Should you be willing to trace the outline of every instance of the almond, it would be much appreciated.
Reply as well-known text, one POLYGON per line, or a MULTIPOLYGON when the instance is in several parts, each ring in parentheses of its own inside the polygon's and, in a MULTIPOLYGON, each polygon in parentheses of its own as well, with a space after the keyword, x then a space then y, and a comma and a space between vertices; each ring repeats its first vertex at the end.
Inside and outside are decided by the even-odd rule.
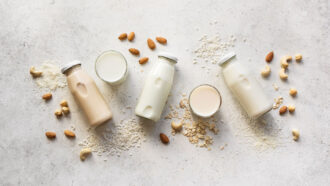
POLYGON ((148 62, 148 57, 144 57, 139 60, 139 64, 144 64, 148 62))
POLYGON ((280 116, 281 115, 285 114, 287 110, 287 106, 282 106, 279 111, 280 116))
POLYGON ((129 51, 131 54, 135 55, 139 55, 140 54, 139 50, 134 48, 130 48, 129 51))
POLYGON ((69 130, 64 130, 64 134, 68 137, 73 138, 75 137, 75 133, 69 130))
POLYGON ((46 100, 50 100, 52 98, 52 94, 51 93, 47 93, 43 95, 42 98, 42 99, 46 100))
POLYGON ((156 46, 153 40, 149 38, 148 37, 147 43, 150 49, 154 50, 156 47, 156 46))
POLYGON ((274 52, 272 51, 268 53, 265 59, 267 63, 268 62, 271 62, 273 58, 274 54, 274 52))
POLYGON ((55 132, 47 131, 45 134, 47 138, 52 139, 56 138, 56 133, 55 132))
POLYGON ((160 141, 161 139, 162 143, 167 144, 169 143, 169 139, 164 133, 160 133, 160 141))
POLYGON ((123 33, 119 35, 118 39, 121 40, 125 40, 127 37, 127 33, 123 33))
POLYGON ((132 32, 130 33, 129 33, 128 37, 127 37, 129 41, 131 41, 135 38, 135 34, 136 33, 132 32))
POLYGON ((156 37, 156 39, 159 43, 164 44, 168 43, 167 42, 167 39, 163 37, 156 37))

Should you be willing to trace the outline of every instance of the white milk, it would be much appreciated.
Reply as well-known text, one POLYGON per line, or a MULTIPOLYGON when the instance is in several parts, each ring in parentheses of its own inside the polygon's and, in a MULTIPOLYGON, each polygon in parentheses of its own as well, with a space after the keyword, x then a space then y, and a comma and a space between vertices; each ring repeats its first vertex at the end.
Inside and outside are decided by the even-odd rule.
POLYGON ((166 53, 161 53, 158 58, 158 62, 154 65, 146 80, 140 97, 137 105, 135 109, 135 114, 142 117, 150 119, 156 122, 160 119, 161 115, 172 86, 174 76, 175 68, 174 66, 178 59, 170 54, 166 53))
POLYGON ((249 73, 241 64, 237 62, 235 57, 235 53, 230 53, 226 56, 221 60, 220 60, 219 64, 222 68, 223 75, 225 79, 227 85, 243 107, 250 117, 257 118, 262 115, 266 113, 272 109, 272 100, 267 97, 267 96, 257 81, 249 73))
POLYGON ((201 85, 197 87, 190 93, 189 99, 189 103, 190 107, 194 114, 195 114, 202 117, 209 117, 216 113, 219 109, 221 104, 221 97, 219 91, 215 88, 209 85, 201 85))
POLYGON ((126 79, 127 73, 127 64, 126 60, 122 54, 116 51, 107 51, 103 53, 102 53, 97 59, 95 63, 95 69, 97 74, 99 78, 112 85, 116 85, 121 83, 126 79))

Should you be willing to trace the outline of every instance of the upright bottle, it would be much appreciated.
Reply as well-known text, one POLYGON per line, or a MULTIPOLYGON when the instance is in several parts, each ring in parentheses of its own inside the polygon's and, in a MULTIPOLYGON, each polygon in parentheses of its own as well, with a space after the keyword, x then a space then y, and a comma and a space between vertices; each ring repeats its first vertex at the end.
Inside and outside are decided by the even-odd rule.
POLYGON ((137 104, 135 111, 136 115, 146 118, 150 119, 156 122, 160 119, 162 112, 171 89, 173 82, 175 67, 174 65, 177 63, 177 58, 172 55, 168 53, 160 53, 158 56, 158 62, 154 65, 145 82, 145 84, 137 104))
POLYGON ((77 61, 73 61, 64 66, 61 70, 63 74, 67 75, 67 80, 69 88, 75 99, 86 115, 89 122, 92 126, 97 126, 111 119, 112 118, 112 114, 108 106, 96 85, 94 81, 87 73, 82 70, 81 66, 81 62, 77 61))
POLYGON ((263 90, 255 78, 254 78, 249 74, 248 70, 243 67, 238 61, 237 63, 235 56, 237 55, 234 53, 229 53, 220 60, 219 64, 222 68, 224 78, 227 85, 251 118, 257 118, 266 113, 272 109, 272 100, 268 98, 268 97, 263 90))

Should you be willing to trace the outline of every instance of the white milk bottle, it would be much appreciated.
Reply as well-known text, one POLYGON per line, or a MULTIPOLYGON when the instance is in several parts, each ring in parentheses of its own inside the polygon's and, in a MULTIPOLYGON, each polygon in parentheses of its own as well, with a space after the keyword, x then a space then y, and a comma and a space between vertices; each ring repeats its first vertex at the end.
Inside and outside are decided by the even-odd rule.
POLYGON ((266 113, 272 109, 272 100, 268 98, 259 84, 256 79, 252 77, 246 69, 238 62, 236 60, 235 56, 236 54, 232 52, 223 57, 220 61, 219 64, 222 68, 224 78, 227 85, 251 118, 257 118, 262 115, 266 113))
POLYGON ((174 75, 175 69, 174 65, 177 63, 177 58, 172 55, 168 53, 160 53, 158 56, 158 62, 154 65, 145 82, 144 87, 141 94, 135 109, 135 114, 142 117, 150 119, 156 122, 160 119, 161 115, 172 86, 173 82, 174 75))

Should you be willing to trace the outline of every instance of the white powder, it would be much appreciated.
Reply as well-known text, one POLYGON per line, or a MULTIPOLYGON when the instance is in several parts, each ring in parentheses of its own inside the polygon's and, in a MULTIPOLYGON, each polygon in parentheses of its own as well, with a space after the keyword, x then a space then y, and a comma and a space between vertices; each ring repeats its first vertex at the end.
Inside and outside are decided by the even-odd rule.
POLYGON ((67 86, 66 78, 65 75, 62 74, 60 68, 51 61, 45 61, 37 70, 42 72, 42 76, 35 79, 37 84, 40 88, 44 88, 52 90, 54 90, 57 88, 62 88, 67 86))

